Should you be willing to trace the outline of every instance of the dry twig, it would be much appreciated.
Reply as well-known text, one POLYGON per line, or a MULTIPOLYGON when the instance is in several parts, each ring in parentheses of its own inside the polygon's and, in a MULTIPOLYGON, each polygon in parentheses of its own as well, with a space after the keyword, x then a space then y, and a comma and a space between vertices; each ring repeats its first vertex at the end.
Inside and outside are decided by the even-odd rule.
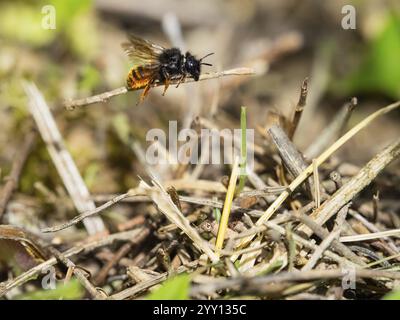
POLYGON ((98 273, 95 278, 93 282, 97 285, 102 285, 105 281, 107 277, 109 272, 115 264, 117 264, 125 255, 129 253, 134 245, 138 245, 141 242, 148 236, 150 232, 149 228, 144 227, 143 231, 134 238, 129 242, 123 245, 114 255, 104 266, 98 273))
POLYGON ((289 131, 288 136, 290 140, 293 140, 293 138, 301 118, 301 116, 306 105, 307 96, 308 92, 308 78, 305 78, 302 84, 300 93, 299 100, 294 110, 293 117, 289 131))
MULTIPOLYGON (((96 103, 103 103, 107 101, 112 97, 120 95, 125 94, 130 91, 127 87, 121 87, 107 92, 86 98, 68 101, 64 102, 64 107, 69 110, 73 110, 77 107, 81 107, 96 103)), ((236 75, 254 75, 254 70, 250 68, 246 68, 236 68, 219 72, 205 73, 200 76, 199 81, 221 78, 222 77, 236 75)), ((194 82, 194 79, 188 78, 183 83, 187 83, 194 82)), ((180 81, 178 80, 171 80, 170 84, 176 84, 180 81)), ((162 83, 155 83, 154 87, 165 85, 162 83)))
MULTIPOLYGON (((283 129, 277 125, 273 125, 268 131, 274 143, 278 150, 280 156, 285 167, 289 172, 294 179, 301 174, 307 167, 307 164, 304 159, 301 153, 297 149, 290 139, 285 133, 283 129)), ((310 177, 309 179, 307 179, 306 189, 312 199, 314 189, 314 185, 313 181, 310 177)))
POLYGON ((346 103, 329 124, 318 136, 316 140, 309 146, 305 152, 307 158, 311 159, 317 156, 334 141, 342 134, 350 118, 353 111, 357 105, 357 98, 353 97, 348 104, 346 103))
MULTIPOLYGON (((324 238, 319 247, 315 250, 313 254, 307 263, 302 269, 302 271, 308 271, 312 269, 316 264, 323 253, 332 243, 334 241, 339 237, 348 212, 351 204, 348 204, 341 209, 336 218, 335 223, 335 227, 331 233, 326 237, 324 238)), ((337 242, 335 247, 338 247, 337 242)), ((340 246, 339 244, 339 248, 343 248, 340 246)), ((362 261, 361 259, 358 260, 362 261)))
MULTIPOLYGON (((65 146, 60 132, 47 104, 42 95, 33 83, 24 82, 23 85, 29 100, 28 105, 30 111, 38 127, 40 133, 46 145, 52 160, 65 186, 69 193, 76 208, 79 212, 83 212, 95 209, 95 204, 90 198, 89 192, 79 172, 73 159, 65 146)), ((89 234, 94 234, 105 231, 105 227, 100 217, 91 217, 83 222, 89 234)))
POLYGON ((70 270, 71 270, 78 280, 82 285, 90 294, 94 299, 99 300, 104 300, 105 298, 104 294, 101 293, 101 291, 96 289, 93 285, 88 279, 87 277, 87 273, 83 271, 77 266, 68 258, 63 254, 54 248, 50 247, 49 249, 54 256, 61 262, 70 270))
POLYGON ((144 190, 152 199, 154 203, 157 207, 170 221, 178 226, 193 242, 196 247, 207 255, 213 263, 220 261, 218 257, 211 249, 207 241, 204 240, 198 233, 195 228, 190 225, 190 223, 173 202, 169 196, 159 183, 154 180, 153 181, 154 186, 152 187, 148 185, 142 181, 141 184, 144 190))
MULTIPOLYGON (((217 280, 203 285, 194 286, 191 291, 191 295, 195 296, 199 294, 205 294, 209 295, 213 292, 221 290, 229 289, 243 293, 265 293, 269 285, 274 283, 322 280, 339 279, 343 277, 343 269, 335 269, 333 270, 314 270, 298 272, 299 271, 289 272, 283 272, 276 274, 266 276, 250 278, 246 277, 241 277, 217 280)), ((400 279, 400 273, 396 272, 376 270, 354 269, 354 273, 357 278, 375 278, 400 279)))
MULTIPOLYGON (((134 286, 126 289, 109 297, 108 299, 113 300, 121 300, 129 298, 149 289, 154 286, 168 279, 171 274, 169 272, 165 272, 146 281, 141 282, 134 286)), ((178 274, 189 271, 197 267, 199 261, 192 261, 189 265, 185 266, 181 266, 176 270, 174 274, 178 274)))
MULTIPOLYGON (((378 154, 361 169, 358 174, 353 177, 344 185, 327 201, 310 216, 320 225, 324 224, 328 219, 334 215, 345 205, 350 201, 362 190, 371 183, 380 172, 389 164, 400 155, 400 139, 399 139, 391 144, 378 154)), ((311 230, 303 226, 298 229, 309 235, 313 234, 311 230)))
MULTIPOLYGON (((385 114, 394 110, 400 106, 400 102, 396 102, 375 112, 366 118, 355 126, 339 139, 325 151, 315 160, 318 165, 322 164, 328 158, 338 149, 351 138, 361 130, 370 124, 374 120, 379 117, 385 114)), ((287 198, 299 185, 312 174, 313 170, 313 165, 310 165, 294 180, 292 182, 288 187, 269 207, 265 212, 263 216, 259 218, 256 224, 261 225, 270 218, 287 198)), ((251 237, 243 239, 242 240, 239 245, 241 247, 249 243, 253 239, 253 235, 251 237)), ((322 206, 318 211, 321 211, 322 206)))
MULTIPOLYGON (((138 228, 133 230, 117 233, 95 240, 85 244, 80 244, 64 252, 63 253, 64 257, 68 258, 73 256, 79 253, 86 253, 94 250, 100 247, 109 245, 118 240, 123 241, 127 241, 134 238, 142 232, 144 228, 138 228)), ((11 281, 0 283, 0 297, 2 296, 12 289, 19 286, 36 277, 43 272, 43 271, 56 264, 57 262, 56 258, 50 258, 50 259, 38 265, 23 273, 11 281)))
POLYGON ((21 148, 17 152, 14 158, 15 160, 13 163, 10 174, 6 179, 6 182, 0 193, 0 223, 1 221, 8 202, 10 199, 14 190, 17 188, 22 170, 32 148, 36 138, 37 134, 36 132, 31 132, 26 135, 25 140, 21 148))

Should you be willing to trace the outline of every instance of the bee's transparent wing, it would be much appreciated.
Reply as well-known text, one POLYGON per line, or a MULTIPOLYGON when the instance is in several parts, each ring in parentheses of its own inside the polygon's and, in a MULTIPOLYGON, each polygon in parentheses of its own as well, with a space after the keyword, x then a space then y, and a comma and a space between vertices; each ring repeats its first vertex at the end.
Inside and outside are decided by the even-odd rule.
POLYGON ((159 67, 159 55, 164 51, 163 47, 138 37, 132 34, 131 33, 128 37, 129 42, 123 43, 122 46, 125 52, 134 66, 141 66, 147 69, 154 69, 159 67))

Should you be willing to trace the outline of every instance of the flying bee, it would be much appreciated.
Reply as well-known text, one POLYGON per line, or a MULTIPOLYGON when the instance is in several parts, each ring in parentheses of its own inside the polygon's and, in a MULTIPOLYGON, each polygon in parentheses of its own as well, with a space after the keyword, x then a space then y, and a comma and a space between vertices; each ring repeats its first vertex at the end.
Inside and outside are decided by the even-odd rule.
POLYGON ((123 48, 133 64, 127 76, 127 88, 130 90, 144 89, 139 101, 139 103, 143 101, 148 94, 151 87, 156 83, 164 84, 164 88, 163 95, 165 95, 171 80, 178 81, 176 88, 188 77, 191 77, 198 82, 201 71, 201 65, 213 66, 211 64, 202 62, 203 59, 213 54, 213 53, 208 54, 199 60, 188 51, 184 56, 178 48, 173 48, 167 49, 161 46, 140 38, 133 35, 129 35, 128 42, 122 44, 123 48))

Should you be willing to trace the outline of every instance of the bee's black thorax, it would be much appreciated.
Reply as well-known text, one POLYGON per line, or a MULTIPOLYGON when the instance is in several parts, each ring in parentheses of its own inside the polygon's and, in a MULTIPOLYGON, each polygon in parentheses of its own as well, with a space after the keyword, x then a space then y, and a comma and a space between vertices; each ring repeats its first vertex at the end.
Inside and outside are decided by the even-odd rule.
POLYGON ((171 79, 179 77, 185 75, 193 77, 195 81, 198 81, 200 74, 200 61, 188 52, 184 56, 178 48, 172 48, 170 49, 165 49, 159 57, 160 66, 159 73, 159 80, 162 82, 167 79, 171 79))
POLYGON ((167 78, 173 78, 182 75, 182 67, 184 63, 184 57, 179 49, 175 48, 170 49, 165 49, 159 58, 160 66, 159 74, 160 78, 160 81, 164 81, 167 78))

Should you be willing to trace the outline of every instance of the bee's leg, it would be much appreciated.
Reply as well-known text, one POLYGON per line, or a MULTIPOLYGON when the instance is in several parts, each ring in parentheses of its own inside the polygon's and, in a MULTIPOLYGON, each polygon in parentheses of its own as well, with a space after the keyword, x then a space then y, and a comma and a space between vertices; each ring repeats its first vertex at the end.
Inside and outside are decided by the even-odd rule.
POLYGON ((138 105, 143 102, 146 97, 148 94, 150 90, 151 86, 153 82, 149 82, 144 89, 141 95, 137 104, 138 105))
POLYGON ((164 96, 168 88, 170 83, 170 79, 168 78, 166 78, 164 84, 164 92, 163 90, 162 96, 164 96))
POLYGON ((164 84, 164 90, 162 94, 162 96, 164 96, 169 86, 170 82, 170 77, 169 73, 166 68, 162 68, 161 71, 164 84))
POLYGON ((177 82, 176 88, 178 88, 181 83, 185 81, 186 77, 186 74, 183 74, 179 79, 178 84, 177 82))

